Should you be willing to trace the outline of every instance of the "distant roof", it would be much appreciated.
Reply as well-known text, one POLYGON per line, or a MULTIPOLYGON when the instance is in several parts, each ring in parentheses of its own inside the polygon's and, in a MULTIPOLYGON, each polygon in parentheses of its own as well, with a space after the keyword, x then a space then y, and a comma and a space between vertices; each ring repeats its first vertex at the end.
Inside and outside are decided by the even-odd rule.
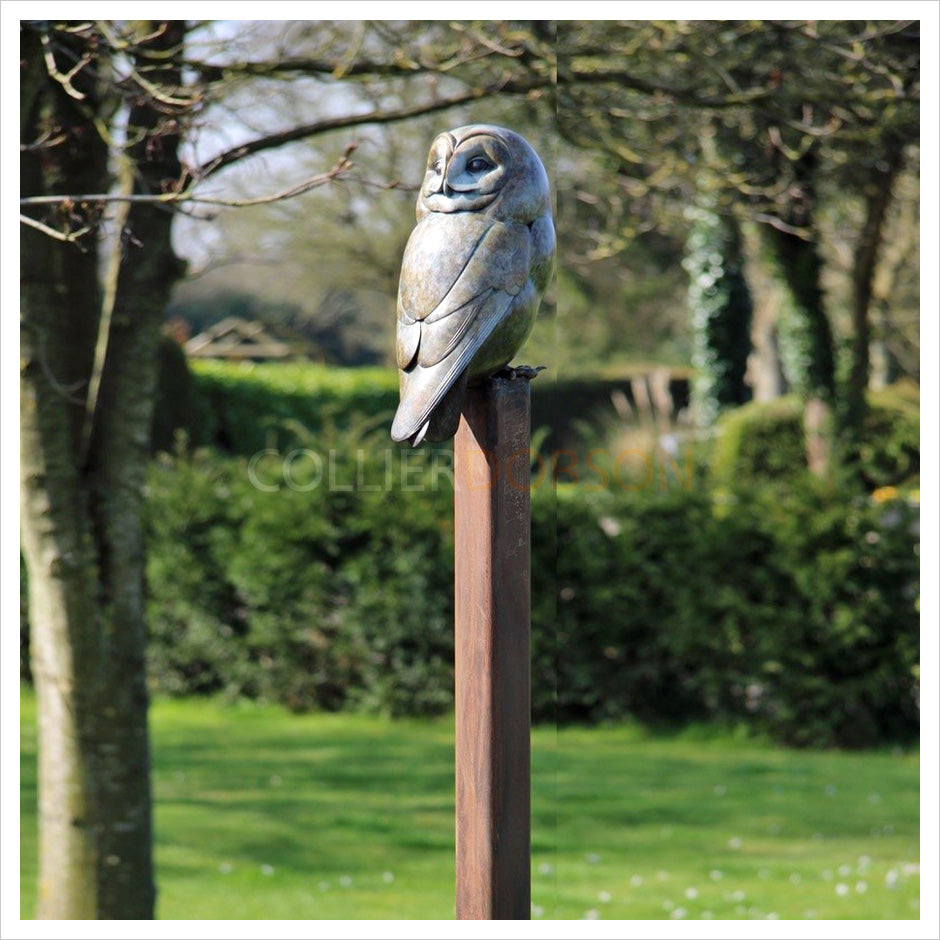
POLYGON ((194 358, 269 360, 311 358, 313 347, 301 336, 286 335, 288 331, 255 321, 250 321, 235 317, 227 317, 187 341, 184 346, 187 355, 194 358))

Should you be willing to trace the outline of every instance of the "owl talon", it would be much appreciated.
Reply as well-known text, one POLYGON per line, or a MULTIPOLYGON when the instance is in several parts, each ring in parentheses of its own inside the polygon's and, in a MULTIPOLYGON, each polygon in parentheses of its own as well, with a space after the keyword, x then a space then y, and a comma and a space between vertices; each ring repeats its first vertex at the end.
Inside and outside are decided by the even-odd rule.
POLYGON ((526 365, 510 366, 506 365, 492 375, 495 378, 502 378, 514 381, 521 378, 528 380, 534 379, 541 372, 547 368, 544 366, 533 367, 526 365))

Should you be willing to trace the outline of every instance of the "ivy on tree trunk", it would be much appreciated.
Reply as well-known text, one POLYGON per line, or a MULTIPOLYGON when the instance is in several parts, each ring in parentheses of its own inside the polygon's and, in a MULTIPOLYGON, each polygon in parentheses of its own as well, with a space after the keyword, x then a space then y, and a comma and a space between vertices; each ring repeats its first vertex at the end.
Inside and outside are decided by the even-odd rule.
POLYGON ((720 215, 711 209, 702 207, 696 210, 688 239, 684 264, 689 275, 689 301, 693 325, 693 365, 697 368, 693 389, 693 402, 699 423, 710 426, 722 410, 742 404, 750 398, 749 390, 744 380, 751 347, 751 323, 753 308, 750 292, 745 278, 742 239, 738 224, 733 217, 720 215))

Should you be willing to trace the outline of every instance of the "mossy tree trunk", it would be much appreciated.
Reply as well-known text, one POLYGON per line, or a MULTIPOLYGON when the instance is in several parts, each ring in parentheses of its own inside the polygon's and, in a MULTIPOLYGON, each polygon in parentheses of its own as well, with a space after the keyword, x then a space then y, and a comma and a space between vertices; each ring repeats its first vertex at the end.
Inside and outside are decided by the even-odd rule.
POLYGON ((898 141, 883 160, 877 162, 872 168, 864 200, 864 221, 854 253, 851 273, 852 293, 851 309, 853 330, 851 349, 851 360, 845 396, 845 415, 843 421, 848 451, 853 454, 860 444, 866 411, 866 396, 871 376, 871 321, 869 312, 872 306, 875 274, 883 239, 884 224, 892 199, 893 184, 903 164, 903 145, 898 141))
MULTIPOLYGON (((141 512, 160 323, 169 292, 182 271, 170 243, 171 214, 150 203, 136 203, 124 214, 119 253, 101 285, 98 234, 93 231, 76 241, 56 240, 33 228, 24 228, 21 246, 21 538, 28 571, 32 660, 39 707, 39 894, 37 914, 40 918, 146 919, 154 914, 148 707, 144 661, 144 557, 141 512)), ((114 87, 104 84, 108 64, 101 49, 80 34, 57 33, 55 46, 42 47, 42 23, 22 27, 21 194, 108 193, 111 183, 104 131, 114 114, 114 87), (43 54, 51 47, 63 71, 87 53, 96 67, 81 70, 68 85, 50 76, 43 54)), ((171 106, 141 92, 126 111, 129 147, 124 153, 137 193, 158 193, 179 182, 178 131, 171 106)), ((140 24, 146 47, 157 56, 181 45, 184 23, 140 24)), ((180 82, 172 66, 149 68, 149 80, 167 88, 180 82)))
POLYGON ((771 254, 787 292, 787 298, 780 313, 780 338, 787 380, 803 397, 807 460, 810 471, 818 476, 827 476, 832 466, 837 432, 834 411, 836 392, 835 361, 833 334, 826 310, 822 282, 823 265, 815 222, 815 183, 816 157, 812 150, 790 166, 795 178, 791 186, 791 195, 780 227, 769 225, 764 228, 771 254))
POLYGON ((710 208, 702 207, 695 214, 686 248, 685 266, 689 276, 689 302, 693 325, 693 362, 696 372, 693 388, 693 404, 699 423, 709 426, 722 410, 742 404, 750 399, 750 390, 744 381, 751 347, 751 327, 753 304, 744 271, 743 241, 738 223, 733 217, 720 215, 710 208))

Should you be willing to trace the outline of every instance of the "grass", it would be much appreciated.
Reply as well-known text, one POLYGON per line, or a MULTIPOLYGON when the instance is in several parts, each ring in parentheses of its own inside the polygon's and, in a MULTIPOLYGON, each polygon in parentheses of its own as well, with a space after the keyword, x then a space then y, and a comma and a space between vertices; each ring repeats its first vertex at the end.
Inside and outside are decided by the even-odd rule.
MULTIPOLYGON (((919 759, 911 754, 794 752, 710 732, 665 737, 648 735, 636 727, 534 730, 533 738, 533 915, 538 918, 655 919, 659 918, 908 919, 919 914, 919 759)), ((200 700, 157 701, 152 709, 158 916, 169 919, 448 919, 453 917, 453 720, 403 721, 348 715, 290 715, 278 708, 200 700)), ((36 875, 35 704, 30 692, 21 697, 21 917, 32 917, 36 875)))

